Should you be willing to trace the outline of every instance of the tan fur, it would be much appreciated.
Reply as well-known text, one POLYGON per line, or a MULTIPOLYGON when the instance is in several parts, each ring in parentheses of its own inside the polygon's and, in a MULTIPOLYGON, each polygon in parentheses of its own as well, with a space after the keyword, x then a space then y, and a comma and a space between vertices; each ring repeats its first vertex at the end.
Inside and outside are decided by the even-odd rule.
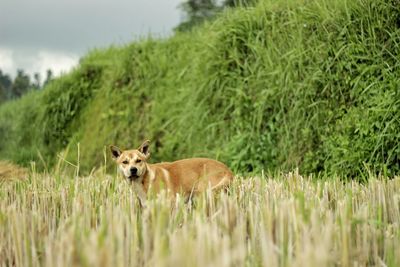
POLYGON ((27 169, 21 167, 6 161, 0 161, 0 183, 2 180, 25 179, 28 177, 28 173, 27 169))
POLYGON ((136 192, 141 200, 151 191, 157 193, 163 189, 167 189, 170 196, 174 196, 179 193, 188 196, 205 191, 208 187, 212 190, 219 190, 227 187, 233 179, 233 175, 227 166, 220 162, 212 159, 204 158, 194 158, 184 159, 172 162, 166 162, 154 164, 150 164, 146 162, 150 155, 148 147, 150 142, 146 140, 138 149, 121 151, 116 146, 111 146, 111 150, 114 158, 124 176, 132 181, 136 192), (132 178, 128 170, 136 167, 138 175, 132 178))

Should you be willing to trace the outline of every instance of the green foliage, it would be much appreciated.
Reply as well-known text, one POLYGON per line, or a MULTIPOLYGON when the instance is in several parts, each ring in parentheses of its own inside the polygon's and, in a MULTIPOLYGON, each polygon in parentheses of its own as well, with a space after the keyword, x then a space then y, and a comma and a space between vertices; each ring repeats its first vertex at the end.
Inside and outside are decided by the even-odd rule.
POLYGON ((98 87, 99 78, 101 75, 101 68, 97 66, 83 65, 79 70, 67 77, 62 78, 59 82, 50 84, 49 88, 46 91, 43 98, 45 104, 43 121, 44 127, 44 143, 52 149, 59 150, 67 146, 69 141, 69 139, 76 129, 75 128, 71 129, 72 122, 76 119, 87 104, 88 100, 91 99, 93 93, 98 87))
POLYGON ((152 157, 154 161, 176 159, 193 156, 206 156, 220 158, 238 172, 266 169, 273 170, 299 168, 303 173, 321 172, 338 173, 354 177, 369 171, 393 175, 399 172, 400 86, 400 1, 349 1, 345 0, 325 1, 281 1, 263 0, 253 8, 228 9, 214 21, 187 33, 179 33, 166 40, 143 40, 124 47, 92 52, 81 61, 81 66, 69 75, 55 80, 47 86, 43 93, 36 93, 0 108, 0 129, 6 138, 0 139, 0 156, 27 163, 26 157, 21 158, 9 152, 11 147, 23 146, 32 156, 39 150, 48 161, 61 151, 69 151, 68 161, 75 164, 78 157, 82 170, 90 170, 104 160, 103 148, 113 143, 127 149, 136 146, 145 139, 152 139, 152 157), (26 121, 40 129, 30 140, 35 140, 35 146, 27 141, 19 141, 20 136, 30 137, 29 127, 11 126, 26 121), (12 113, 13 109, 24 110, 31 113, 12 113))
POLYGON ((24 94, 29 90, 31 86, 30 81, 30 77, 26 74, 25 74, 23 70, 18 70, 17 73, 17 75, 14 80, 11 89, 12 97, 16 97, 16 98, 20 97, 24 94))
POLYGON ((4 103, 9 97, 9 96, 11 89, 12 83, 11 79, 9 75, 5 74, 0 70, 0 105, 3 101, 4 103))
POLYGON ((21 99, 7 102, 1 106, 0 125, 0 134, 1 138, 0 143, 0 153, 3 158, 9 158, 17 162, 27 164, 33 160, 38 160, 39 151, 43 151, 44 147, 42 143, 42 132, 43 126, 40 115, 42 110, 40 103, 41 97, 41 93, 35 92, 30 92, 21 99))
POLYGON ((7 95, 6 95, 7 93, 5 88, 0 84, 0 105, 3 101, 4 103, 7 99, 7 95))
POLYGON ((259 0, 224 0, 222 5, 225 7, 236 7, 251 6, 256 5, 259 0))
POLYGON ((227 0, 223 1, 209 0, 186 0, 178 6, 184 12, 185 16, 185 20, 180 23, 174 30, 180 32, 190 31, 193 28, 202 24, 207 21, 211 21, 213 19, 222 11, 226 8, 247 7, 256 5, 259 0, 227 0))
MULTIPOLYGON (((27 74, 26 74, 24 70, 20 69, 17 72, 17 76, 12 81, 8 74, 3 74, 2 70, 0 70, 0 104, 9 100, 20 98, 22 96, 32 90, 37 90, 42 89, 40 78, 40 73, 34 73, 33 77, 33 81, 31 84, 31 77, 27 74)), ((53 79, 51 70, 48 70, 46 79, 43 85, 43 87, 45 86, 53 79)))
POLYGON ((46 72, 46 79, 44 80, 43 87, 44 87, 50 83, 53 79, 53 73, 51 69, 48 69, 46 72))
POLYGON ((195 26, 197 26, 215 17, 216 14, 220 11, 221 7, 217 3, 217 1, 213 0, 187 0, 179 5, 179 8, 186 14, 186 19, 178 25, 175 29, 175 31, 180 31, 182 32, 191 30, 195 26))

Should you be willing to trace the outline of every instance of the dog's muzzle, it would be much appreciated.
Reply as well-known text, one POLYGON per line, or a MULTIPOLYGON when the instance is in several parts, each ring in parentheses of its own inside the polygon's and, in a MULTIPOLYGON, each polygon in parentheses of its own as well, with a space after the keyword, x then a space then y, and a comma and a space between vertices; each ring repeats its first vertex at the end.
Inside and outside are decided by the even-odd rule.
POLYGON ((131 181, 133 181, 137 179, 138 177, 139 179, 138 170, 136 167, 132 167, 130 170, 130 176, 127 178, 131 181))

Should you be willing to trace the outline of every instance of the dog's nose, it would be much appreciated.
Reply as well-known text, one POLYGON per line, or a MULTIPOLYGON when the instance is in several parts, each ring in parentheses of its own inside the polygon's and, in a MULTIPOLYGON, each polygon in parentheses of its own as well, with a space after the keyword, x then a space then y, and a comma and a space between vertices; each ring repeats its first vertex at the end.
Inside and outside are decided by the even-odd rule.
POLYGON ((137 175, 137 168, 136 167, 132 167, 131 169, 130 167, 130 171, 131 175, 137 175))

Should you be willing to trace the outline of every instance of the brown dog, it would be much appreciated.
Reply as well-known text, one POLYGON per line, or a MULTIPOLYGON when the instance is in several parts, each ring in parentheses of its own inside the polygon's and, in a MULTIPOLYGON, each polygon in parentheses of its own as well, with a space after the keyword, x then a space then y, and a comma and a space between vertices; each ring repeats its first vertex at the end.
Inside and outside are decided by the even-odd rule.
POLYGON ((149 148, 149 141, 145 141, 138 149, 128 150, 123 151, 115 146, 110 146, 111 153, 120 170, 127 179, 133 183, 136 192, 142 204, 145 203, 146 196, 149 191, 159 192, 161 188, 165 188, 172 197, 179 193, 187 197, 197 193, 205 191, 209 187, 213 190, 225 188, 229 185, 233 178, 233 174, 226 165, 218 161, 205 158, 194 158, 179 160, 178 161, 153 164, 146 163, 150 155, 149 148))

